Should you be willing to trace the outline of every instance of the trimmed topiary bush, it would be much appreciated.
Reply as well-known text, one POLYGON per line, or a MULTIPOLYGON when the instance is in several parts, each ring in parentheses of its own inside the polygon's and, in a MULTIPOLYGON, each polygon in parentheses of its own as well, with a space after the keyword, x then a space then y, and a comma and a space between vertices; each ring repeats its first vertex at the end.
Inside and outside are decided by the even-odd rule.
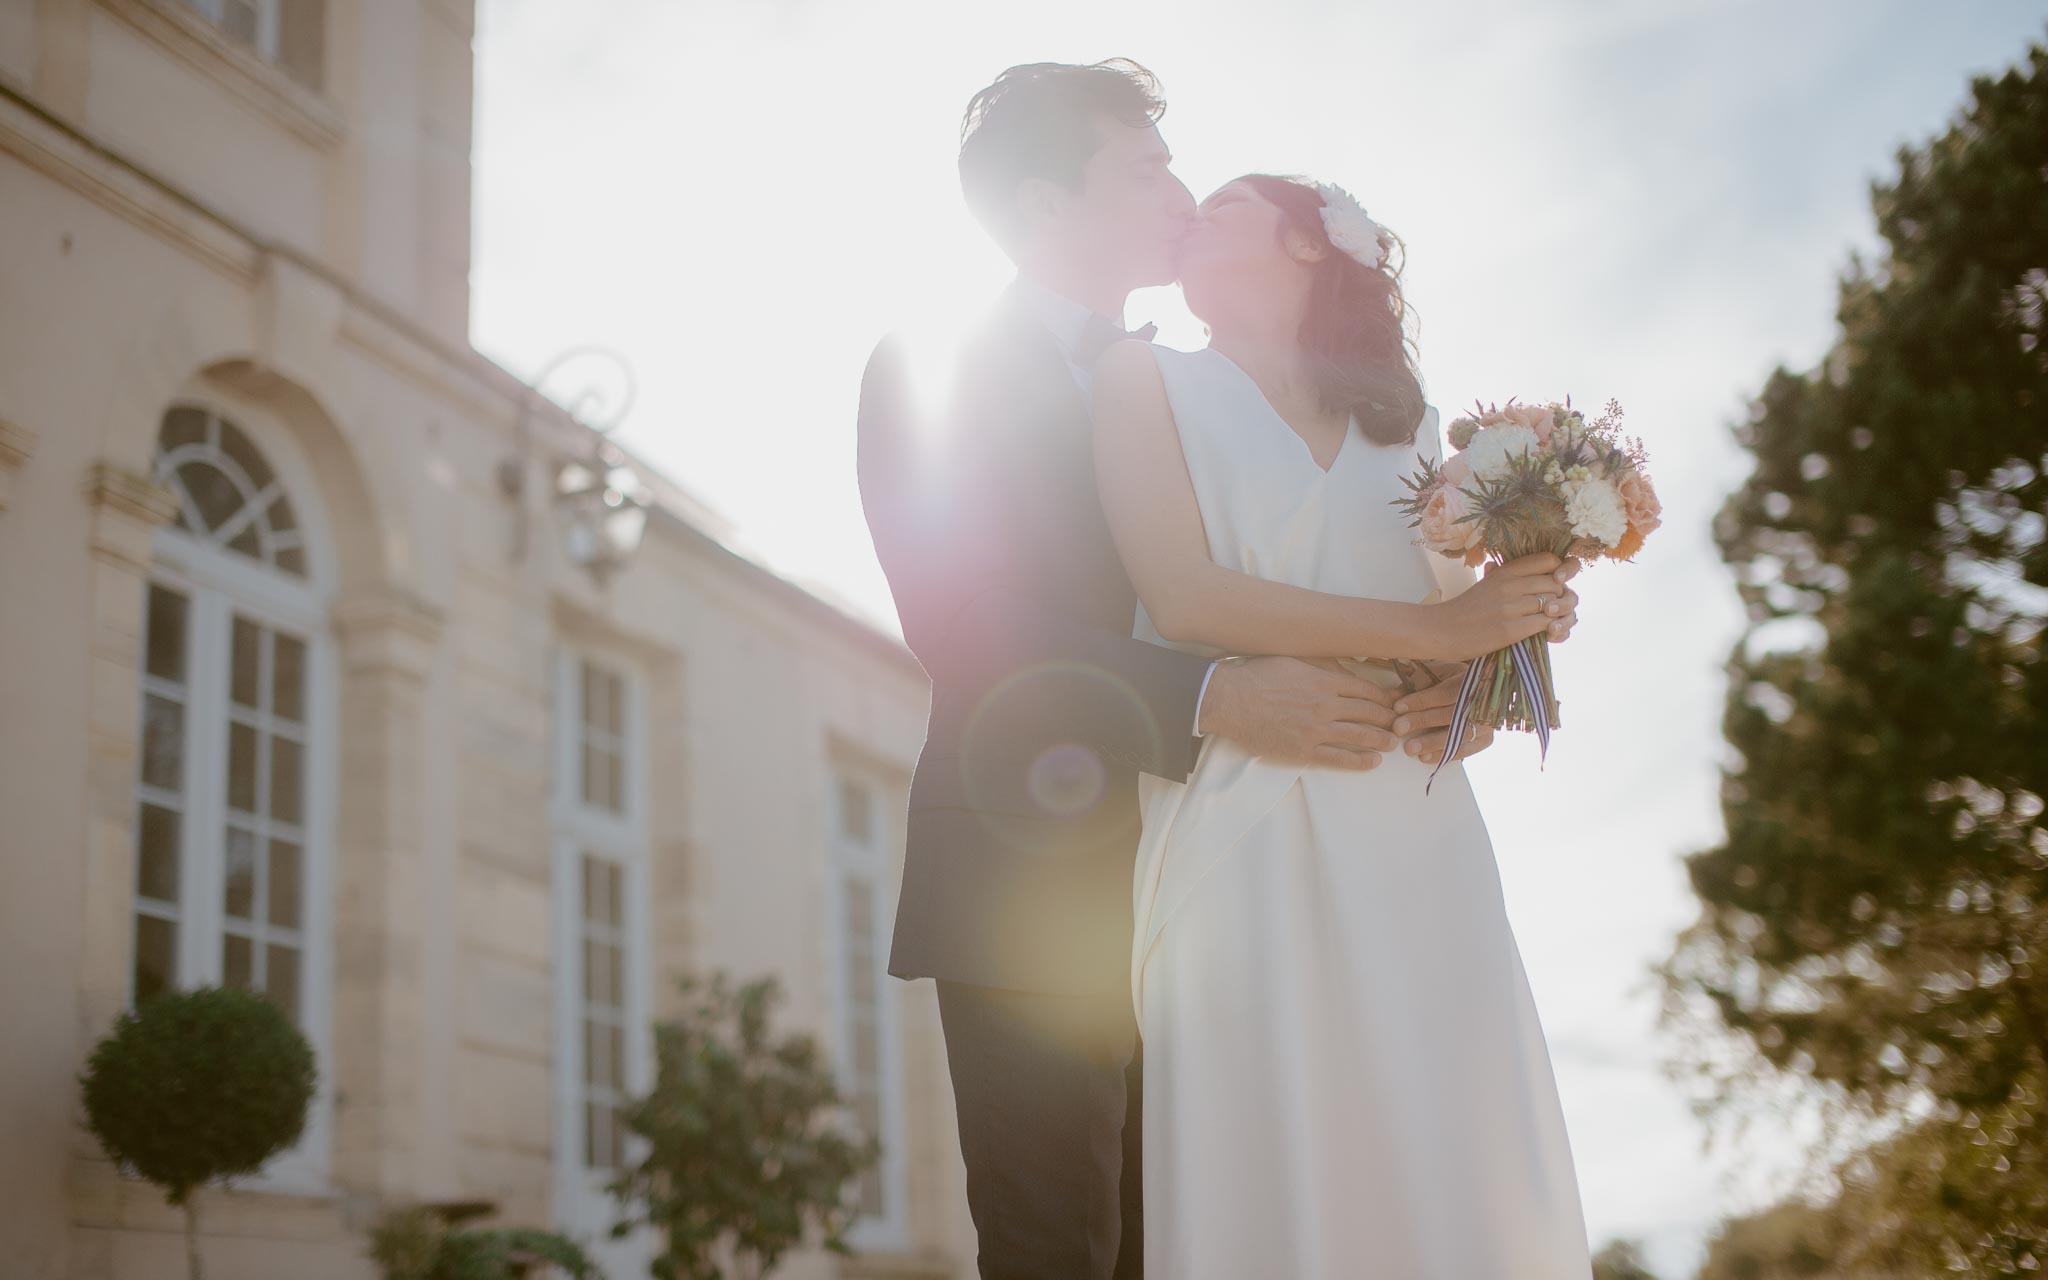
POLYGON ((201 1277, 192 1191, 206 1183, 252 1173, 302 1135, 317 1077, 312 1046, 276 1005, 258 993, 229 987, 160 994, 125 1014, 95 1049, 80 1082, 89 1126, 115 1164, 160 1186, 171 1204, 185 1209, 190 1276, 201 1277))

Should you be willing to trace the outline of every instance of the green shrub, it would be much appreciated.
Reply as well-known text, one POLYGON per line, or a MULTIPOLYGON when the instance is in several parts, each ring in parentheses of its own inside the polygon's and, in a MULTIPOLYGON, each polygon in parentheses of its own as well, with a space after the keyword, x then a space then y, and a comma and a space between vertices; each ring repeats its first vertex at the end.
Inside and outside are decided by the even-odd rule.
POLYGON ((419 1207, 389 1212, 373 1230, 370 1255, 386 1280, 511 1280, 526 1274, 529 1265, 546 1261, 574 1280, 601 1280, 600 1273, 576 1243, 553 1232, 521 1228, 464 1228, 448 1224, 431 1209, 419 1207))

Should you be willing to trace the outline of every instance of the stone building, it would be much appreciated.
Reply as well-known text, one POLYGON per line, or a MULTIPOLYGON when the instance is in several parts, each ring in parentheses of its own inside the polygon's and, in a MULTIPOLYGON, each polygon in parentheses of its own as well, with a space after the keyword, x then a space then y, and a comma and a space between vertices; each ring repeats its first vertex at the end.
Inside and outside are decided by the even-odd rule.
MULTIPOLYGON (((599 1186, 621 1152, 613 1105, 648 1077, 649 1033, 683 971, 779 976, 789 996, 782 1018, 826 1043, 886 1158, 860 1191, 859 1257, 795 1259, 786 1276, 952 1277, 973 1271, 937 1017, 929 989, 882 979, 907 780, 922 735, 926 682, 903 647, 730 550, 714 517, 658 475, 639 552, 607 576, 555 494, 564 469, 592 456, 597 437, 468 346, 472 0, 0 0, 0 963, 7 1015, 0 1064, 0 1275, 28 1280, 183 1276, 182 1220, 150 1185, 117 1174, 84 1128, 75 1079, 93 1043, 137 996, 159 988, 238 982, 278 999, 316 1046, 321 1084, 305 1139, 253 1181, 200 1196, 208 1275, 228 1280, 373 1276, 363 1233, 389 1205, 485 1199, 509 1222, 598 1235, 609 1221, 599 1186)), ((606 1253, 609 1275, 645 1274, 630 1240, 606 1253)))

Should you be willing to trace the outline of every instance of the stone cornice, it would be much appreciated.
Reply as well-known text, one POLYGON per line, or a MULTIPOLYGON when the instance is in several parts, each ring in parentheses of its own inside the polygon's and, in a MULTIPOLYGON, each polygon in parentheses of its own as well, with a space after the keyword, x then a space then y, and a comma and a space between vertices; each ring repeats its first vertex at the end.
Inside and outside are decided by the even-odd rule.
POLYGON ((286 72, 238 45, 202 15, 180 0, 99 0, 102 6, 128 22, 131 26, 260 113, 275 120, 301 139, 323 149, 332 148, 343 135, 342 118, 333 104, 321 94, 294 81, 286 72))

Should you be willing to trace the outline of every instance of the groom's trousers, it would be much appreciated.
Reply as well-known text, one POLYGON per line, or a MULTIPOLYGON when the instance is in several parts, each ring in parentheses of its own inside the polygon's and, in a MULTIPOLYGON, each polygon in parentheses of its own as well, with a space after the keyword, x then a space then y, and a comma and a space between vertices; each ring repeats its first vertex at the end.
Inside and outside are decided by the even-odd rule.
POLYGON ((1137 1280, 1142 1276, 1141 1065, 1137 1032, 1128 997, 1046 995, 938 981, 938 996, 967 1174, 968 1201, 979 1239, 979 1273, 983 1280, 1137 1280))

